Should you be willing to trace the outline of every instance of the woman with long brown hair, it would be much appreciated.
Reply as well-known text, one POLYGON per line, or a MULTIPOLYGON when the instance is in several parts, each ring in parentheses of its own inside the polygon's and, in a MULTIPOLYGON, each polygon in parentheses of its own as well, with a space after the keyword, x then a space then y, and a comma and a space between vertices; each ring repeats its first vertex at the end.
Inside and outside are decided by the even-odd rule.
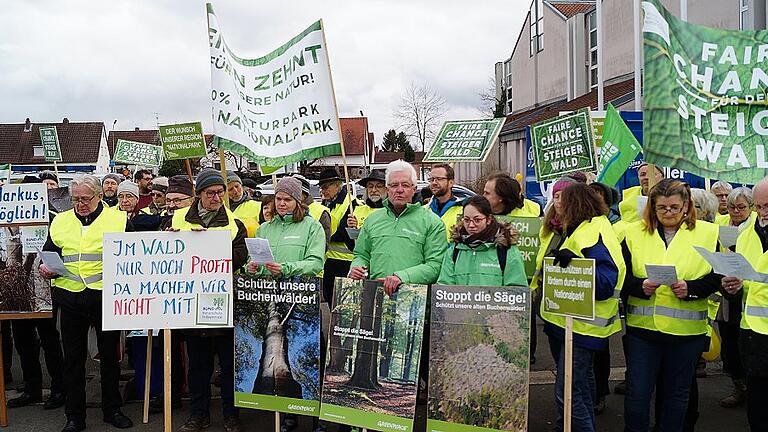
MULTIPOLYGON (((610 336, 622 330, 618 314, 618 291, 621 287, 626 270, 619 243, 607 218, 608 208, 598 192, 584 183, 575 183, 563 189, 561 194, 558 217, 562 227, 562 239, 554 254, 554 264, 566 268, 574 257, 595 259, 595 320, 573 319, 573 379, 572 424, 573 430, 584 431, 595 431, 594 403, 595 397, 595 380, 593 370, 593 359, 595 352, 607 349, 607 341, 610 336)), ((542 305, 541 315, 545 322, 545 332, 548 336, 552 353, 557 362, 557 375, 555 392, 559 413, 559 420, 562 421, 563 409, 565 317, 547 312, 542 305)))

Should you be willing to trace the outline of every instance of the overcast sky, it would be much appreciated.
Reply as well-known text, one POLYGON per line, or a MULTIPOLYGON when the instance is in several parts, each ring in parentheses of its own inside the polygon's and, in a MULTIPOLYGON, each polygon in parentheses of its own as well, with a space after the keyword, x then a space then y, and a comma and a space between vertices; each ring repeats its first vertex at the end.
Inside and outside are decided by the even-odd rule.
MULTIPOLYGON (((210 133, 210 62, 204 0, 32 0, 4 2, 0 20, 0 123, 22 123, 27 116, 34 122, 55 122, 67 117, 72 121, 103 121, 109 131, 117 119, 116 130, 155 128, 157 115, 160 124, 200 120, 210 133)), ((449 119, 478 118, 479 93, 487 87, 495 63, 509 57, 530 4, 529 0, 485 0, 474 2, 451 0, 312 1, 308 0, 254 1, 225 0, 212 2, 229 46, 243 58, 256 58, 276 48, 318 19, 323 17, 341 117, 358 115, 361 110, 367 115, 378 145, 385 131, 395 126, 391 114, 408 83, 430 83, 447 101, 449 119)))

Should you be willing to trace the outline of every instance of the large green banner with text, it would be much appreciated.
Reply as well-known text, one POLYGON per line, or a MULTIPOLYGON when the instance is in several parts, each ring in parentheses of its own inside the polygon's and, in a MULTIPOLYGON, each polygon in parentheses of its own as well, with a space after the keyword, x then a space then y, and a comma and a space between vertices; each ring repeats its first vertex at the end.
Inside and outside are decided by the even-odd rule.
POLYGON ((768 135, 768 115, 766 91, 768 84, 768 31, 742 31, 710 28, 681 21, 670 13, 656 0, 642 2, 644 17, 643 30, 644 34, 643 139, 643 153, 646 161, 662 166, 681 169, 703 177, 726 180, 735 183, 754 184, 768 174, 768 157, 765 146, 768 135))

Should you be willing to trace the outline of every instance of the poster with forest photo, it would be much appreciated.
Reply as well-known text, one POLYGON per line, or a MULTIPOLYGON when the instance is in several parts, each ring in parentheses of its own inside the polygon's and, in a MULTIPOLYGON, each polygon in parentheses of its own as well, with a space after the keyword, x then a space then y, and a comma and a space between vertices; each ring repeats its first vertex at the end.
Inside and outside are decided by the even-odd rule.
POLYGON ((328 350, 323 381, 322 400, 320 418, 328 421, 381 431, 413 431, 418 375, 427 300, 427 285, 401 285, 396 293, 390 296, 386 294, 380 281, 359 281, 343 278, 336 278, 330 324, 328 350))
POLYGON ((454 432, 527 431, 527 418, 529 386, 530 292, 529 287, 486 287, 433 285, 431 295, 427 432, 454 432))
POLYGON ((52 310, 51 291, 51 286, 49 281, 40 275, 38 269, 41 261, 34 247, 42 248, 46 240, 48 231, 48 226, 1 226, 0 231, 0 313, 43 312, 52 310))
POLYGON ((277 279, 241 274, 235 276, 234 282, 236 293, 234 306, 235 356, 235 405, 239 407, 317 416, 319 412, 320 386, 319 368, 320 362, 320 318, 319 301, 320 279, 308 277, 277 279))

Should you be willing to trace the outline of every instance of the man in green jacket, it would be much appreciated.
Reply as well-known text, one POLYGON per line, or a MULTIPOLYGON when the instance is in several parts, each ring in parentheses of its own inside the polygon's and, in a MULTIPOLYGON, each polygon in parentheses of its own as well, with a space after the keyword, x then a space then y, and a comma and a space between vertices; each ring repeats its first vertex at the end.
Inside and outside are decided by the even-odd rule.
POLYGON ((386 181, 389 193, 383 211, 374 212, 368 217, 359 234, 354 251, 354 256, 349 274, 350 278, 359 280, 364 279, 383 280, 385 292, 390 295, 395 292, 401 283, 412 284, 432 284, 437 280, 443 257, 447 247, 447 237, 444 224, 436 214, 418 204, 410 204, 416 191, 416 171, 410 164, 401 160, 390 162, 386 170, 386 181))

